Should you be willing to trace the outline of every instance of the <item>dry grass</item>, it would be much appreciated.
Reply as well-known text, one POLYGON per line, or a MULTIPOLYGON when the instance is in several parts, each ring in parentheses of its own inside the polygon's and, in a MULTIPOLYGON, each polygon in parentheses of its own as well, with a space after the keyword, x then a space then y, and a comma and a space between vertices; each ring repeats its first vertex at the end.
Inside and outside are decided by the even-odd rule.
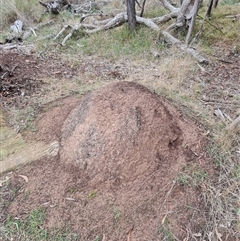
POLYGON ((0 20, 1 18, 0 25, 0 31, 6 30, 7 31, 12 24, 13 24, 15 20, 19 19, 23 22, 26 27, 31 26, 33 23, 38 21, 41 15, 44 11, 45 10, 40 7, 40 5, 36 4, 36 1, 32 0, 1 0, 0 3, 1 8, 0 11, 0 20))
POLYGON ((239 156, 240 155, 236 156, 230 153, 216 153, 211 157, 218 161, 218 174, 215 180, 210 180, 203 185, 203 192, 204 202, 206 209, 206 232, 207 236, 212 238, 212 240, 216 240, 222 237, 222 240, 227 240, 226 236, 230 236, 236 240, 239 240, 240 236, 240 221, 239 210, 240 206, 239 199, 240 188, 239 183, 240 179, 239 164, 239 156))
MULTIPOLYGON (((204 92, 204 87, 192 76, 200 71, 198 67, 190 57, 184 55, 176 49, 173 48, 168 50, 166 56, 162 57, 164 61, 159 60, 157 67, 152 69, 148 63, 149 70, 135 76, 131 76, 131 80, 136 80, 169 99, 179 108, 192 119, 200 121, 206 129, 210 131, 209 138, 209 142, 207 147, 210 160, 217 171, 214 176, 207 178, 201 183, 202 191, 202 197, 204 201, 205 212, 203 216, 206 225, 201 236, 200 240, 227 240, 228 236, 237 241, 240 237, 240 201, 239 203, 240 190, 240 127, 238 126, 234 129, 226 131, 225 127, 229 122, 224 123, 223 121, 216 118, 213 114, 214 110, 214 106, 207 106, 198 100, 204 92)), ((182 181, 188 182, 193 179, 188 175, 190 174, 183 171, 182 181)), ((189 237, 194 235, 189 230, 189 237)), ((221 85, 218 89, 221 90, 221 85)))
MULTIPOLYGON (((210 20, 207 17, 204 23, 204 28, 199 39, 200 43, 199 47, 208 53, 213 51, 210 47, 212 45, 223 42, 224 43, 234 47, 236 45, 239 49, 239 42, 235 40, 240 38, 240 34, 239 30, 240 26, 240 17, 234 18, 233 16, 239 14, 240 8, 240 4, 228 5, 221 5, 220 3, 217 9, 213 9, 212 16, 210 20)), ((195 32, 196 34, 199 30, 206 12, 206 6, 199 10, 196 23, 195 32)))

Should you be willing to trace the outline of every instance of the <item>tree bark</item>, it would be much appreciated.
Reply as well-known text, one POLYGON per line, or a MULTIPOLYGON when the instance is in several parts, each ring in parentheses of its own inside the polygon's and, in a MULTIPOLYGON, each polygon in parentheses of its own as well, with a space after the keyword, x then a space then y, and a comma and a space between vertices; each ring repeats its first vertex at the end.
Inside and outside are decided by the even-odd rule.
POLYGON ((132 32, 136 27, 137 22, 136 19, 136 15, 135 4, 135 0, 127 0, 127 8, 128 24, 129 28, 132 32))

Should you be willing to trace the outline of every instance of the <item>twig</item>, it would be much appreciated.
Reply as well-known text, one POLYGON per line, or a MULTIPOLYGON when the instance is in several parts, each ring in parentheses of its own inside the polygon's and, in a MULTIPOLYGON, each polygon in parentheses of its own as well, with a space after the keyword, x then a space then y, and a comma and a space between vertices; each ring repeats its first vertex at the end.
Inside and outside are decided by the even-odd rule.
POLYGON ((62 34, 66 29, 70 27, 70 25, 65 25, 59 33, 55 36, 53 40, 55 41, 55 40, 61 36, 59 35, 63 35, 62 34))
POLYGON ((204 71, 205 73, 205 68, 203 67, 199 64, 197 64, 197 65, 203 73, 204 71))
POLYGON ((214 25, 210 22, 204 18, 197 14, 198 17, 202 19, 210 25, 220 32, 223 33, 223 31, 219 28, 214 25))
POLYGON ((22 35, 23 40, 31 36, 31 32, 32 33, 36 36, 35 37, 37 36, 35 31, 41 28, 49 25, 53 23, 54 21, 55 20, 50 20, 50 21, 42 23, 39 24, 32 28, 29 28, 23 35, 23 37, 22 35))
POLYGON ((18 64, 14 65, 14 66, 10 72, 13 74, 14 70, 20 65, 18 64))
POLYGON ((172 190, 174 187, 176 183, 174 180, 173 183, 170 188, 166 195, 164 200, 161 206, 162 208, 164 206, 166 202, 172 191, 172 190))
POLYGON ((138 0, 135 0, 135 1, 139 8, 142 8, 138 0))
POLYGON ((240 17, 240 14, 236 14, 238 15, 229 15, 224 17, 229 18, 233 18, 235 21, 235 19, 240 17))
POLYGON ((5 72, 1 77, 1 79, 5 79, 4 78, 8 73, 9 76, 13 76, 14 69, 15 70, 18 66, 18 64, 16 64, 16 66, 15 64, 11 70, 7 67, 4 68, 4 67, 0 65, 0 67, 1 71, 5 71, 5 72))
POLYGON ((72 34, 73 36, 73 31, 69 33, 63 40, 61 44, 63 46, 67 45, 66 44, 66 42, 70 37, 71 39, 72 34))
POLYGON ((227 126, 226 125, 226 130, 234 129, 239 123, 240 121, 240 114, 232 123, 227 126))
POLYGON ((218 59, 218 61, 229 64, 233 64, 233 62, 221 59, 218 59))
POLYGON ((4 79, 5 75, 9 72, 5 72, 1 77, 1 79, 4 79))
POLYGON ((37 36, 37 35, 34 29, 33 28, 29 28, 33 33, 36 38, 37 36))
POLYGON ((132 226, 128 233, 127 237, 127 241, 131 241, 131 234, 134 228, 133 224, 132 226))
POLYGON ((106 236, 104 235, 106 234, 103 234, 102 241, 105 241, 106 236))
POLYGON ((235 102, 225 101, 217 99, 218 100, 209 98, 207 99, 201 99, 202 101, 207 102, 211 102, 223 104, 228 104, 239 105, 239 102, 235 102))
POLYGON ((140 17, 143 17, 144 10, 145 6, 146 0, 143 0, 143 3, 141 9, 140 17))
POLYGON ((212 26, 213 27, 217 30, 221 32, 222 33, 224 32, 219 28, 214 25, 207 20, 206 21, 207 16, 207 12, 204 17, 201 17, 201 16, 197 14, 197 16, 203 20, 199 31, 198 31, 192 41, 193 41, 199 37, 202 33, 204 25, 205 22, 212 26))
POLYGON ((39 0, 40 5, 41 5, 47 8, 47 4, 40 1, 39 0))

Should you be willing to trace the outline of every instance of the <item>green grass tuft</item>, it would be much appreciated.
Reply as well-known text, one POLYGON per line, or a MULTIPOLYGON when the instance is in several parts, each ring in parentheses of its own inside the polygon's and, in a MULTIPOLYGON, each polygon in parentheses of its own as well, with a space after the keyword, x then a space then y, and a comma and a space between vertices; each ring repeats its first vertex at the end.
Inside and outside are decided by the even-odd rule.
POLYGON ((10 217, 5 221, 4 232, 4 237, 6 241, 11 240, 20 240, 24 241, 29 240, 54 241, 73 241, 78 240, 79 235, 76 233, 71 233, 67 228, 50 230, 44 229, 43 225, 46 215, 46 210, 43 208, 36 208, 29 213, 28 217, 24 220, 17 218, 10 217))
POLYGON ((136 32, 130 32, 127 25, 123 25, 123 26, 113 30, 94 34, 79 39, 79 44, 84 54, 89 55, 98 55, 109 58, 114 59, 125 56, 129 58, 137 58, 135 57, 143 58, 150 57, 150 49, 155 39, 157 35, 147 28, 142 26, 137 28, 136 32))

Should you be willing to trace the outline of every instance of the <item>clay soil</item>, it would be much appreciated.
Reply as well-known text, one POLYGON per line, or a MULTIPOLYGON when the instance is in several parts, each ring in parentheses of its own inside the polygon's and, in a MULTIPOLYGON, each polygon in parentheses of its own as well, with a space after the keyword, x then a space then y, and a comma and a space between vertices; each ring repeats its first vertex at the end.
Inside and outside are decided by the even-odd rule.
MULTIPOLYGON (((6 175, 10 175, 10 182, 7 190, 3 189, 1 193, 2 199, 10 204, 2 206, 1 223, 10 215, 24 220, 32 209, 43 207, 46 212, 46 217, 43 226, 49 230, 66 227, 73 232, 78 234, 78 240, 113 240, 163 240, 170 232, 172 240, 185 240, 190 232, 197 235, 204 229, 204 208, 201 192, 202 188, 201 184, 183 186, 176 179, 184 167, 196 165, 210 175, 214 173, 211 163, 204 151, 204 146, 206 142, 204 132, 198 123, 188 119, 167 100, 151 92, 147 88, 133 82, 121 81, 131 73, 124 66, 112 67, 105 59, 105 66, 87 60, 91 67, 82 64, 80 68, 73 67, 70 63, 61 61, 54 54, 45 59, 32 55, 26 55, 11 51, 1 53, 1 64, 9 68, 10 72, 0 72, 1 78, 0 92, 1 106, 4 110, 20 109, 46 97, 46 83, 44 79, 53 75, 61 80, 66 79, 71 82, 74 78, 92 70, 92 75, 108 79, 102 87, 81 97, 71 90, 64 95, 51 89, 49 93, 57 97, 38 109, 39 116, 35 121, 37 132, 33 134, 23 133, 27 141, 40 140, 49 143, 56 140, 60 143, 59 156, 42 159, 19 168, 6 175), (27 182, 19 174, 28 177, 27 182)), ((218 85, 229 86, 225 98, 231 98, 239 88, 239 58, 230 54, 222 61, 216 61, 208 67, 208 72, 199 73, 199 77, 206 82, 206 94, 208 98, 201 101, 210 102, 217 98, 223 98, 221 90, 213 92, 211 88, 217 88, 213 81, 221 81, 218 85), (237 82, 234 86, 224 80, 230 75, 237 82), (218 97, 212 94, 218 92, 218 97), (230 67, 231 72, 225 70, 230 67)))

